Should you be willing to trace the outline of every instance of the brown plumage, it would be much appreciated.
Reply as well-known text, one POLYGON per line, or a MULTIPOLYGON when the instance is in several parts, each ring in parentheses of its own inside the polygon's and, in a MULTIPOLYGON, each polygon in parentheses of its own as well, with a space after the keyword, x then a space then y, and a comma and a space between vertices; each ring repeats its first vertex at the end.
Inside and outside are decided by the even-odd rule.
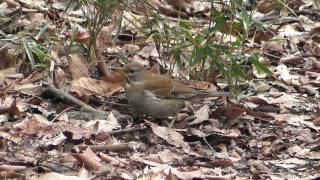
POLYGON ((124 66, 121 70, 124 75, 124 86, 128 103, 135 109, 137 113, 142 114, 148 115, 157 118, 163 118, 168 117, 174 115, 183 109, 186 105, 186 100, 191 100, 195 98, 211 97, 216 96, 228 96, 231 94, 227 92, 207 92, 199 90, 194 89, 187 85, 172 79, 164 75, 156 74, 146 71, 142 65, 138 63, 131 63, 124 66))

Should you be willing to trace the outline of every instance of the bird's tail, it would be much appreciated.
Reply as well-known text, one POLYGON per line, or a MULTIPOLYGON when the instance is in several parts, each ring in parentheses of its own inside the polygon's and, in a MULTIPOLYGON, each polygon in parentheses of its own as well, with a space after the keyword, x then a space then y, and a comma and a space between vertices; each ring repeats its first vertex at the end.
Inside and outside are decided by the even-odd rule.
POLYGON ((200 91, 196 90, 194 93, 201 96, 213 97, 222 96, 232 96, 232 93, 223 91, 209 92, 204 91, 200 91))

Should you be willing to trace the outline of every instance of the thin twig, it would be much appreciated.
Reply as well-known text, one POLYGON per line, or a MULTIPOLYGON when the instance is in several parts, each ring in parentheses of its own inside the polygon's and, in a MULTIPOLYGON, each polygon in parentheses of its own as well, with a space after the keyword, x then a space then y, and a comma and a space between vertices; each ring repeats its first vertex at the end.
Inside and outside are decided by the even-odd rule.
POLYGON ((69 107, 65 109, 61 112, 55 117, 53 118, 51 122, 55 122, 55 120, 56 120, 62 115, 66 112, 72 109, 74 109, 74 107, 69 107))
POLYGON ((144 125, 142 125, 138 127, 127 128, 129 129, 115 130, 108 133, 111 135, 118 135, 127 133, 131 133, 133 132, 145 130, 147 127, 144 125))

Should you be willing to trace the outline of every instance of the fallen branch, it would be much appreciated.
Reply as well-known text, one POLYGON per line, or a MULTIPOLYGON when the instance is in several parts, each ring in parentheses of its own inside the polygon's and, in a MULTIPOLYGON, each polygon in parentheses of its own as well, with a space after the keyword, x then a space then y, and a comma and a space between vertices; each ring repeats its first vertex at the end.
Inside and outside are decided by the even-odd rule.
POLYGON ((88 147, 90 147, 90 149, 94 152, 102 152, 106 151, 119 152, 128 151, 132 151, 134 150, 133 145, 133 144, 129 143, 131 144, 127 143, 129 144, 121 144, 105 145, 83 145, 77 146, 80 148, 78 149, 84 150, 88 147))
POLYGON ((138 127, 127 128, 129 129, 115 130, 108 133, 111 135, 116 135, 130 133, 138 131, 146 130, 144 129, 148 128, 144 125, 142 125, 138 127))
POLYGON ((46 84, 42 85, 47 89, 44 90, 50 93, 54 96, 60 99, 69 101, 73 103, 74 104, 78 105, 85 111, 97 113, 105 114, 108 112, 98 110, 90 106, 78 99, 74 97, 67 92, 65 92, 52 86, 53 85, 46 84))

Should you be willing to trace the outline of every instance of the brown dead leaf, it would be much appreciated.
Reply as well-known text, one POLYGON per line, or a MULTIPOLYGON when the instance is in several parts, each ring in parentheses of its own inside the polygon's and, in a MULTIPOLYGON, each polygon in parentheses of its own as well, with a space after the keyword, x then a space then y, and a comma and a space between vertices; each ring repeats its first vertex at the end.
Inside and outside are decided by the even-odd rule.
POLYGON ((251 102, 255 104, 262 105, 268 105, 269 104, 266 100, 266 99, 261 98, 263 97, 255 96, 250 96, 252 97, 248 97, 246 100, 249 102, 251 102))
POLYGON ((17 144, 21 142, 22 140, 22 138, 16 135, 13 135, 4 131, 1 131, 0 129, 0 137, 11 141, 17 144))
POLYGON ((187 171, 183 171, 179 169, 179 170, 175 168, 169 168, 171 169, 166 169, 164 170, 165 174, 169 175, 171 171, 172 173, 172 174, 176 175, 179 179, 195 179, 199 178, 200 179, 205 178, 204 174, 205 173, 200 170, 202 169, 198 170, 193 170, 187 171))
POLYGON ((275 52, 280 53, 284 51, 284 49, 282 45, 282 43, 276 41, 272 41, 269 43, 267 43, 265 48, 270 51, 273 52, 275 52))
MULTIPOLYGON (((20 4, 19 3, 14 1, 15 0, 4 0, 7 4, 9 6, 7 7, 14 8, 20 7, 20 4)), ((3 0, 1 1, 0 1, 2 4, 3 0)))
POLYGON ((62 174, 54 172, 47 173, 42 175, 41 174, 39 178, 38 176, 38 180, 90 180, 94 178, 92 177, 90 177, 89 173, 86 169, 82 168, 81 168, 78 174, 78 176, 74 176, 62 174))
POLYGON ((0 115, 5 114, 7 114, 12 117, 17 116, 17 117, 21 115, 21 113, 16 104, 16 100, 13 100, 10 106, 9 107, 1 106, 0 104, 0 115))
POLYGON ((179 180, 177 176, 175 175, 170 171, 169 170, 169 174, 166 176, 166 180, 179 180))
POLYGON ((57 128, 64 130, 61 132, 67 132, 71 136, 70 138, 74 140, 79 140, 83 138, 90 138, 91 134, 90 130, 88 128, 80 127, 80 126, 73 123, 72 124, 72 119, 71 122, 62 121, 56 122, 53 125, 53 129, 59 129, 57 128))
POLYGON ((280 59, 280 63, 282 63, 288 65, 293 65, 295 66, 304 64, 305 61, 304 58, 298 55, 289 55, 289 56, 281 58, 280 59))
POLYGON ((169 164, 167 163, 172 162, 178 158, 178 155, 167 149, 163 151, 162 151, 157 154, 152 154, 148 156, 144 157, 143 158, 143 159, 151 161, 158 163, 165 164, 169 164))
POLYGON ((320 117, 313 120, 313 125, 318 126, 320 126, 320 117))
POLYGON ((95 154, 89 147, 81 154, 72 154, 80 163, 84 165, 85 168, 91 171, 98 171, 102 169, 103 165, 100 163, 101 159, 95 155, 95 154))
POLYGON ((34 71, 36 72, 31 73, 29 76, 24 79, 23 79, 17 83, 22 84, 33 83, 38 81, 44 78, 45 76, 45 74, 40 72, 34 71))
POLYGON ((213 117, 219 119, 221 119, 223 115, 224 116, 226 117, 226 121, 224 125, 224 127, 231 127, 246 111, 246 109, 239 107, 235 105, 230 105, 226 107, 219 108, 213 113, 213 117))
POLYGON ((80 31, 76 32, 75 41, 82 44, 89 44, 90 39, 90 35, 89 32, 78 32, 80 31))
POLYGON ((0 51, 0 57, 1 61, 0 62, 0 70, 5 69, 12 67, 16 64, 16 61, 13 55, 9 53, 9 52, 8 48, 4 48, 2 47, 0 51))
POLYGON ((26 119, 21 122, 14 124, 13 127, 14 129, 19 130, 23 133, 29 135, 36 135, 39 137, 43 136, 44 135, 48 135, 49 132, 52 132, 53 128, 52 127, 52 123, 47 120, 47 118, 42 115, 38 114, 27 114, 27 115, 26 119))
POLYGON ((48 173, 44 174, 39 177, 38 176, 38 180, 84 180, 84 178, 76 176, 72 176, 59 173, 53 172, 48 173))
POLYGON ((104 82, 109 83, 113 83, 114 85, 118 85, 120 89, 120 85, 122 88, 123 80, 123 75, 121 73, 117 72, 113 72, 112 74, 108 74, 104 76, 101 78, 104 82))
POLYGON ((225 159, 223 159, 219 160, 211 161, 208 163, 215 167, 220 167, 225 168, 230 166, 234 166, 233 162, 229 160, 225 159))
POLYGON ((286 24, 282 26, 278 29, 279 32, 279 36, 293 37, 300 36, 304 33, 300 31, 301 27, 300 23, 289 23, 291 24, 286 24))
POLYGON ((24 7, 30 9, 43 9, 45 6, 45 1, 41 0, 19 0, 20 4, 24 7))
POLYGON ((309 33, 311 35, 320 35, 320 26, 318 27, 316 27, 312 29, 309 33))
POLYGON ((204 121, 209 119, 209 107, 208 105, 204 105, 204 106, 200 108, 196 113, 195 111, 195 115, 196 119, 189 123, 188 124, 188 125, 192 125, 202 123, 204 121))
POLYGON ((261 0, 257 6, 257 10, 262 13, 266 14, 270 12, 270 11, 277 10, 275 11, 280 10, 281 7, 280 4, 272 0, 263 0, 262 2, 261 0))
POLYGON ((38 24, 45 23, 46 23, 46 21, 44 17, 44 14, 42 13, 29 13, 26 17, 26 19, 30 22, 28 22, 24 25, 31 26, 38 24))
POLYGON ((125 44, 122 48, 122 50, 130 54, 132 54, 138 51, 140 48, 138 45, 130 44, 125 44))
POLYGON ((155 43, 149 43, 149 44, 141 49, 137 54, 140 55, 145 58, 155 57, 159 57, 158 51, 157 51, 155 43))
POLYGON ((153 133, 154 133, 158 136, 167 141, 168 143, 177 147, 181 147, 184 151, 189 152, 190 152, 190 148, 188 144, 185 141, 184 143, 184 138, 181 134, 177 132, 173 129, 166 127, 158 126, 157 124, 150 122, 147 121, 147 122, 150 126, 152 129, 153 133))
POLYGON ((256 31, 253 38, 254 38, 254 42, 260 44, 261 44, 262 41, 269 41, 274 35, 268 31, 269 32, 265 31, 262 31, 258 29, 256 29, 256 31))
POLYGON ((54 71, 54 81, 58 88, 60 88, 64 86, 65 86, 65 85, 67 81, 65 72, 59 67, 58 69, 54 71))
POLYGON ((84 56, 82 54, 78 53, 76 54, 71 54, 70 56, 69 65, 69 69, 71 73, 74 80, 76 80, 82 77, 87 77, 89 76, 89 72, 88 65, 86 61, 84 56))
POLYGON ((4 85, 3 83, 9 84, 8 83, 12 82, 13 81, 7 78, 12 75, 17 74, 17 72, 16 68, 12 67, 11 68, 7 68, 7 69, 0 70, 0 83, 4 85))
POLYGON ((125 167, 131 164, 130 163, 127 159, 124 158, 114 157, 101 152, 99 154, 102 160, 105 161, 105 162, 115 166, 121 167, 125 167))
POLYGON ((110 132, 114 129, 117 129, 121 127, 119 123, 118 122, 117 118, 115 117, 113 112, 110 112, 110 113, 107 119, 105 120, 92 120, 88 122, 85 126, 86 127, 92 127, 93 131, 93 134, 97 134, 96 135, 100 133, 106 133, 110 132))
POLYGON ((122 85, 121 87, 118 83, 107 83, 101 80, 98 80, 87 77, 81 77, 81 78, 74 80, 71 83, 71 90, 74 92, 76 92, 80 95, 91 96, 89 95, 105 96, 109 97, 110 96, 114 93, 122 89, 122 85))
POLYGON ((312 66, 313 70, 320 70, 320 62, 314 62, 312 66))

